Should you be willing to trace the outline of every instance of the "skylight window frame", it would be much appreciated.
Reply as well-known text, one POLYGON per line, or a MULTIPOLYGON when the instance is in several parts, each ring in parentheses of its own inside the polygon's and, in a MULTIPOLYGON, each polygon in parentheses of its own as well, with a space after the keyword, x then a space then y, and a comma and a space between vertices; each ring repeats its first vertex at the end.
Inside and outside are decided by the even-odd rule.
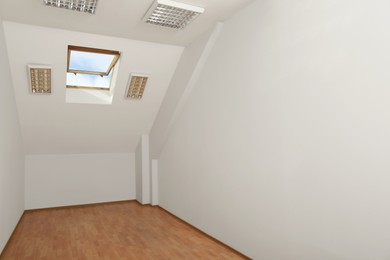
POLYGON ((120 57, 120 52, 118 51, 108 50, 95 48, 76 46, 70 45, 68 46, 67 67, 67 72, 69 73, 82 74, 86 74, 103 76, 107 76, 109 75, 111 71, 117 63, 120 57), (98 72, 94 71, 82 70, 78 70, 70 69, 70 65, 71 53, 73 51, 91 53, 97 54, 114 55, 114 57, 110 65, 106 71, 98 72))
MULTIPOLYGON (((120 57, 120 52, 118 51, 95 48, 69 45, 68 44, 67 62, 67 73, 72 73, 76 75, 79 74, 93 75, 102 77, 109 76, 111 72, 114 73, 114 69, 117 64, 120 57), (111 63, 106 71, 99 72, 86 70, 78 70, 70 69, 71 57, 71 52, 73 51, 91 53, 98 54, 113 55, 114 57, 111 63)), ((104 87, 94 86, 69 85, 67 83, 66 88, 71 89, 76 89, 97 90, 110 91, 111 89, 112 77, 108 88, 104 87)))

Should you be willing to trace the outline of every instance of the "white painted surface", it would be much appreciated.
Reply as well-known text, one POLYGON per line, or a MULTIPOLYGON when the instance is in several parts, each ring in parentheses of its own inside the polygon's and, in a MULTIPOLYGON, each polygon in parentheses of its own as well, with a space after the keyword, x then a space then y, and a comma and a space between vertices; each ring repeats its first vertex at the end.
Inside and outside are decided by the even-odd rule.
POLYGON ((95 35, 7 22, 5 26, 6 38, 10 60, 10 64, 26 153, 31 154, 66 154, 93 153, 133 153, 140 137, 143 133, 149 133, 162 101, 182 53, 183 47, 130 40, 126 39, 95 35), (66 103, 66 79, 67 45, 84 46, 121 51, 121 56, 116 81, 112 105, 74 104, 66 103), (28 87, 28 80, 26 68, 27 63, 48 64, 52 66, 52 94, 43 96, 30 94, 28 87), (124 98, 125 92, 131 72, 143 72, 150 75, 142 100, 130 100, 124 98))
POLYGON ((145 14, 155 0, 121 0, 99 1, 96 14, 92 15, 55 8, 45 6, 41 0, 19 2, 14 0, 2 0, 0 3, 0 14, 6 20, 27 24, 32 24, 40 26, 60 28, 70 30, 119 37, 185 46, 191 42, 213 26, 216 22, 226 20, 239 9, 254 0, 179 0, 182 2, 206 8, 205 13, 201 15, 184 30, 177 30, 146 24, 143 20, 145 14))
POLYGON ((388 66, 390 58, 389 15, 390 3, 386 1, 341 0, 315 1, 304 0, 292 1, 275 0, 271 1, 257 1, 225 24, 223 31, 185 107, 175 125, 159 159, 159 204, 178 216, 254 259, 325 260, 387 260, 390 255, 389 157, 390 137, 390 80, 388 66))
POLYGON ((22 214, 24 209, 24 156, 22 142, 22 138, 19 123, 16 105, 10 72, 2 22, 0 17, 0 90, 1 88, 0 97, 0 254, 3 249, 22 214))
POLYGON ((149 136, 147 135, 142 135, 142 196, 143 196, 142 200, 142 204, 150 204, 151 200, 151 181, 150 162, 149 141, 149 136))
POLYGON ((185 48, 182 55, 176 70, 157 115, 150 133, 150 154, 151 158, 158 158, 161 151, 175 121, 178 115, 186 101, 194 86, 215 43, 222 28, 222 23, 218 23, 210 30, 204 34, 190 45, 185 48))
POLYGON ((74 155, 26 155, 26 209, 44 208, 94 203, 128 200, 135 199, 135 163, 134 154, 76 154, 74 155))
POLYGON ((158 160, 152 160, 151 163, 151 178, 152 190, 151 194, 152 194, 151 200, 151 204, 154 206, 158 205, 158 160))
POLYGON ((110 91, 93 90, 81 89, 72 89, 68 88, 70 89, 66 89, 66 92, 65 97, 66 103, 81 104, 90 104, 107 105, 111 105, 112 103, 113 93, 110 91))
POLYGON ((135 155, 135 159, 136 167, 135 165, 136 173, 136 200, 141 203, 142 203, 143 193, 142 176, 142 170, 143 166, 142 161, 142 139, 141 137, 138 145, 136 149, 135 155))
POLYGON ((137 147, 135 155, 136 159, 136 182, 137 186, 136 191, 137 195, 136 197, 138 201, 142 204, 150 204, 151 200, 151 179, 149 153, 149 135, 142 135, 141 139, 137 147))

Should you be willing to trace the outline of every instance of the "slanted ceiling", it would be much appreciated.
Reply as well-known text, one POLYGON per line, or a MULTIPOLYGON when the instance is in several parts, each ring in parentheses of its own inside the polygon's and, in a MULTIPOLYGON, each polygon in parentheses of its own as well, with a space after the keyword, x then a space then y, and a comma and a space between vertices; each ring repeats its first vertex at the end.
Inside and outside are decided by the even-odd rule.
POLYGON ((187 46, 204 33, 213 27, 217 21, 223 21, 229 18, 238 10, 254 0, 179 0, 184 3, 203 7, 207 10, 184 30, 178 30, 147 24, 143 20, 145 14, 154 1, 150 0, 121 0, 99 1, 95 15, 45 6, 42 0, 23 1, 0 0, 0 15, 4 21, 4 27, 13 82, 26 153, 33 154, 68 153, 133 152, 141 134, 149 133, 183 51, 183 46, 187 46), (121 51, 112 105, 75 104, 66 103, 66 54, 68 45, 72 45, 121 51), (43 64, 50 65, 52 69, 52 87, 50 96, 32 95, 28 88, 27 64, 43 64), (149 75, 148 82, 141 100, 124 99, 131 73, 149 75))
POLYGON ((3 20, 35 25, 65 29, 75 31, 119 37, 177 45, 186 46, 215 25, 216 22, 224 21, 229 18, 238 10, 254 0, 178 0, 181 2, 205 8, 207 10, 184 30, 175 30, 144 23, 143 19, 150 6, 153 4, 154 0, 99 0, 97 6, 96 14, 94 15, 45 6, 42 0, 29 0, 25 1, 15 0, 0 0, 0 14, 3 20))
POLYGON ((4 22, 5 33, 12 76, 19 116, 26 152, 30 154, 67 153, 133 152, 138 142, 140 135, 149 132, 182 53, 183 47, 89 34, 8 22, 4 22), (117 50, 121 52, 117 80, 112 105, 70 104, 65 102, 67 54, 67 45, 74 45, 117 50), (28 63, 50 64, 52 68, 52 90, 50 95, 32 95, 29 90, 27 67, 28 63), (125 94, 130 74, 136 72, 150 75, 142 100, 133 100, 125 99, 125 94))

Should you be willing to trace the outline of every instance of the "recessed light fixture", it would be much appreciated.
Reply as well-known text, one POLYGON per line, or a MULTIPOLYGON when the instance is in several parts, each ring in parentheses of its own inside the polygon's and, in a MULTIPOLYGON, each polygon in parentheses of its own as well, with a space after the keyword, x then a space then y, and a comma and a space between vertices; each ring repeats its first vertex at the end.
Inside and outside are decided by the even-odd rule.
POLYGON ((168 27, 178 29, 183 29, 202 13, 204 12, 204 8, 199 7, 174 1, 168 0, 155 0, 155 1, 148 11, 145 16, 146 23, 168 27))
POLYGON ((31 90, 32 93, 51 93, 51 67, 46 65, 42 65, 28 64, 27 67, 28 67, 28 71, 31 90))
POLYGON ((67 9, 76 11, 89 13, 91 14, 95 14, 97 3, 98 0, 44 0, 44 4, 48 6, 50 6, 67 9))
POLYGON ((142 74, 132 74, 130 78, 128 86, 126 92, 126 98, 139 99, 141 99, 147 83, 148 79, 148 75, 142 74))

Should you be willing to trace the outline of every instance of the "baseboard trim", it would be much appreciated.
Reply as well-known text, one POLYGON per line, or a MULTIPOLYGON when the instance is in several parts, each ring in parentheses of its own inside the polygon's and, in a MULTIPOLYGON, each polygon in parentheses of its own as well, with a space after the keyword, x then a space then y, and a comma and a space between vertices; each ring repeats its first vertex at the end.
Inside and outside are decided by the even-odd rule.
POLYGON ((180 218, 174 214, 158 205, 154 206, 148 205, 144 205, 142 206, 147 206, 156 207, 167 213, 175 218, 181 222, 192 228, 203 235, 207 236, 207 237, 224 247, 234 252, 242 257, 242 258, 251 260, 252 258, 249 257, 240 252, 224 243, 208 234, 196 227, 191 224, 180 218))
POLYGON ((95 203, 79 204, 75 205, 71 205, 54 207, 41 208, 31 209, 26 209, 25 211, 26 213, 30 212, 46 210, 58 209, 75 208, 80 208, 94 206, 98 206, 105 205, 122 203, 127 202, 133 202, 136 200, 123 200, 119 201, 101 202, 95 203))
POLYGON ((139 201, 137 200, 134 201, 140 205, 140 206, 153 207, 150 203, 143 204, 139 201))
POLYGON ((4 253, 12 240, 14 236, 14 234, 18 228, 20 223, 22 220, 25 214, 25 211, 24 211, 19 219, 17 223, 8 240, 3 249, 0 253, 0 259, 2 259, 3 255, 3 251, 4 253))

